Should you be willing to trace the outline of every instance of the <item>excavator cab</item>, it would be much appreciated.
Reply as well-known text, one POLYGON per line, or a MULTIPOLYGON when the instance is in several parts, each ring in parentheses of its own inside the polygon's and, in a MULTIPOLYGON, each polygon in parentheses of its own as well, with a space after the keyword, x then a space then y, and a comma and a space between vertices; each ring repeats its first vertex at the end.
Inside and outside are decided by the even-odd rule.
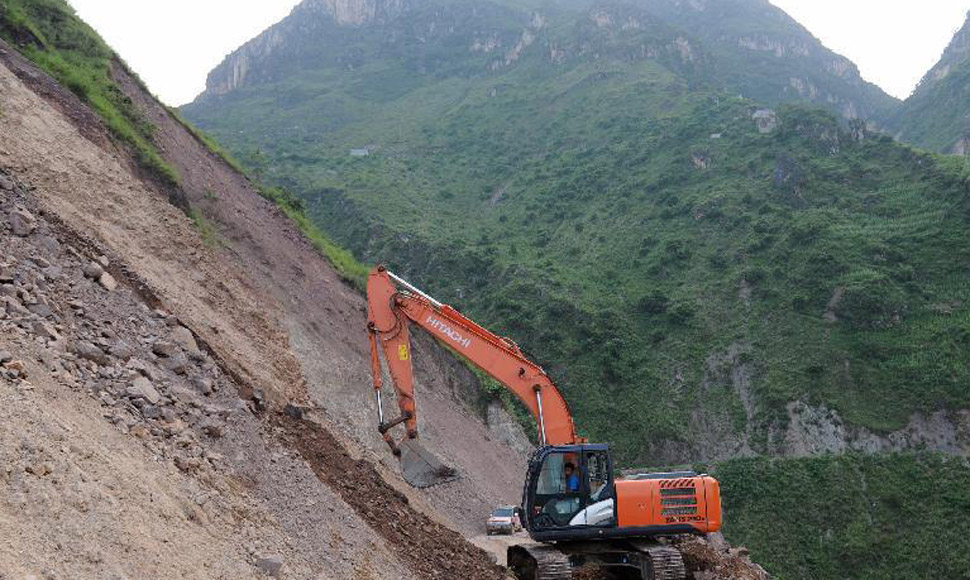
POLYGON ((608 446, 600 444, 575 445, 543 447, 536 452, 530 462, 523 499, 526 526, 533 538, 542 541, 581 536, 596 537, 604 530, 617 527, 617 519, 611 457, 608 446))
POLYGON ((603 444, 576 444, 559 446, 545 446, 537 450, 530 461, 523 497, 524 525, 534 540, 544 542, 553 541, 629 537, 650 537, 714 532, 720 528, 721 514, 719 484, 714 478, 689 471, 637 474, 618 479, 614 477, 609 447, 603 444))

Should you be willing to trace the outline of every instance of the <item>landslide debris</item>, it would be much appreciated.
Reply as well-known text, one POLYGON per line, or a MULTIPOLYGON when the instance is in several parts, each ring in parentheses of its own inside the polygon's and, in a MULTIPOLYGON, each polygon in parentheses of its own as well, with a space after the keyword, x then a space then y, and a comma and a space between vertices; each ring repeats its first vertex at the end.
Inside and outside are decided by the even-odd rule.
POLYGON ((239 399, 240 386, 181 319, 164 310, 158 298, 124 263, 95 242, 64 226, 37 205, 36 198, 0 169, 0 536, 0 578, 266 578, 314 578, 324 571, 332 578, 391 580, 414 577, 368 526, 295 455, 269 433, 253 402, 239 399), (31 232, 23 235, 10 216, 32 215, 31 232), (113 289, 100 282, 109 271, 118 283, 113 289))
POLYGON ((474 546, 459 534, 447 528, 412 508, 404 495, 388 485, 369 462, 350 457, 341 444, 329 433, 310 421, 284 413, 274 415, 273 421, 280 432, 282 440, 291 448, 299 451, 322 482, 338 492, 345 501, 386 540, 398 556, 407 563, 421 579, 497 580, 505 577, 504 571, 494 564, 486 552, 474 546))
MULTIPOLYGON (((164 424, 171 397, 183 389, 205 399, 227 397, 226 404, 238 405, 237 391, 247 401, 237 412, 192 426, 202 452, 175 447, 159 456, 189 477, 208 477, 207 449, 222 457, 241 495, 259 504, 267 520, 289 539, 291 549, 255 548, 253 556, 283 552, 287 574, 303 569, 307 578, 324 569, 333 578, 408 578, 416 575, 399 555, 410 548, 390 545, 299 459, 264 433, 252 413, 281 398, 301 402, 311 381, 317 401, 338 401, 334 424, 353 444, 385 449, 372 426, 370 406, 366 422, 355 417, 369 403, 367 349, 365 336, 363 303, 297 230, 244 179, 207 151, 163 110, 146 111, 146 118, 159 122, 159 138, 174 136, 165 148, 192 152, 184 164, 204 166, 198 174, 186 170, 184 183, 197 185, 192 200, 209 202, 223 245, 208 249, 185 215, 169 203, 168 197, 140 178, 115 145, 87 135, 104 131, 97 119, 85 115, 87 108, 8 48, 0 47, 0 108, 0 172, 15 168, 19 180, 31 182, 28 211, 65 227, 63 234, 78 253, 67 268, 76 287, 92 293, 89 299, 67 295, 54 311, 61 316, 64 302, 77 301, 87 315, 103 296, 146 300, 148 305, 120 307, 109 300, 101 311, 106 320, 132 315, 151 332, 142 338, 139 330, 118 334, 133 349, 132 360, 146 362, 146 371, 115 361, 129 355, 126 345, 109 343, 98 325, 70 338, 74 356, 88 375, 77 380, 100 383, 102 370, 114 384, 93 387, 92 395, 109 415, 121 415, 117 429, 145 434, 146 445, 169 440, 164 424), (167 330, 171 321, 190 328, 199 347, 219 371, 219 380, 198 371, 199 363, 167 330), (108 271, 120 286, 109 293, 91 262, 108 271), (132 372, 147 378, 161 401, 152 405, 153 393, 132 372), (89 123, 82 129, 75 124, 80 118, 89 123), (145 401, 149 417, 136 404, 145 401), (98 258, 109 255, 107 268, 98 258)), ((438 506, 457 506, 442 522, 460 516, 479 526, 487 507, 517 493, 521 475, 504 446, 487 440, 485 426, 461 412, 444 383, 438 405, 452 421, 438 435, 454 442, 451 432, 473 433, 467 479, 441 491, 445 500, 436 504, 416 497, 414 505, 435 517, 438 506), (482 467, 481 456, 494 458, 482 467)), ((244 519, 254 537, 263 533, 263 526, 244 519)), ((186 413, 207 415, 189 402, 186 413)), ((24 256, 16 256, 16 269, 24 268, 24 256)), ((367 450, 367 457, 380 462, 378 454, 367 450)), ((250 505, 243 513, 260 513, 250 505)), ((69 328, 78 320, 59 323, 69 328)))

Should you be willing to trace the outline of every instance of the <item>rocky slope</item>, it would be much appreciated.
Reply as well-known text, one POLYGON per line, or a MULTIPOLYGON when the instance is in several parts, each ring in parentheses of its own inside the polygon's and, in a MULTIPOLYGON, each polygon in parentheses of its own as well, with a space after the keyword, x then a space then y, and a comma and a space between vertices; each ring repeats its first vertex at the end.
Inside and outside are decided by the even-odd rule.
POLYGON ((139 277, 100 243, 71 229, 38 204, 36 196, 5 174, 0 179, 0 235, 3 241, 0 323, 0 396, 3 400, 3 499, 0 526, 8 540, 0 553, 0 572, 16 577, 75 578, 135 577, 254 578, 282 563, 288 577, 307 577, 324 568, 351 579, 366 561, 373 578, 397 578, 410 573, 392 553, 371 541, 375 534, 334 491, 321 484, 296 451, 287 449, 266 429, 252 404, 239 399, 237 384, 177 317, 158 308, 162 303, 139 277))
MULTIPOLYGON (((148 451, 124 451, 166 465, 161 490, 195 489, 185 519, 217 494, 227 499, 211 506, 225 526, 201 524, 201 532, 253 540, 238 543, 206 574, 204 563, 186 558, 198 550, 178 548, 195 536, 186 533, 156 561, 132 559, 124 549, 91 557, 82 570, 89 577, 104 577, 113 570, 136 577, 150 574, 148 567, 202 577, 247 577, 257 575, 259 558, 281 556, 294 577, 310 577, 323 569, 339 578, 430 577, 455 564, 467 574, 497 577, 487 558, 438 521, 459 529, 481 523, 478 514, 494 504, 515 500, 520 486, 515 453, 488 439, 486 426, 469 414, 440 374, 422 381, 431 408, 436 400, 443 416, 444 454, 466 458, 453 431, 478 436, 469 440, 476 459, 494 458, 491 466, 466 459, 455 463, 467 476, 435 496, 412 495, 410 504, 393 486, 403 486, 379 445, 368 446, 369 431, 352 416, 368 402, 366 342, 353 323, 363 323, 362 301, 270 204, 247 189, 251 199, 225 212, 259 224, 278 222, 277 239, 302 269, 283 259, 276 263, 298 277, 308 268, 316 268, 314 306, 303 318, 308 326, 326 324, 336 338, 320 347, 361 353, 359 360, 316 352, 319 374, 343 372, 361 378, 360 397, 351 394, 356 382, 319 382, 315 396, 307 388, 297 348, 291 348, 280 303, 269 291, 271 279, 244 270, 227 234, 219 249, 208 247, 190 220, 158 188, 136 176, 136 164, 109 138, 98 118, 73 96, 2 45, 0 75, 0 165, 5 173, 4 313, 5 387, 31 391, 24 378, 49 387, 44 396, 57 398, 56 387, 87 392, 101 407, 66 408, 99 434, 110 425, 143 441, 148 451), (285 434, 286 416, 268 424, 257 412, 286 400, 319 410, 300 429, 327 439, 336 455, 359 466, 343 486, 332 486, 315 475, 310 466, 332 469, 331 459, 313 459, 285 434), (344 503, 364 481, 388 480, 365 505, 344 503), (411 545, 425 537, 425 546, 451 546, 452 565, 411 545), (329 398, 336 383, 349 394, 329 398), (8 175, 30 185, 30 194, 14 183, 8 175), (491 474, 477 479, 465 469, 491 474), (500 486, 494 483, 504 477, 515 482, 500 486), (314 396, 330 403, 314 405, 314 396)), ((71 470, 62 460, 56 429, 23 438, 25 449, 11 448, 17 469, 71 470)), ((99 500, 115 507, 90 518, 93 531, 117 521, 121 538, 142 533, 116 519, 136 493, 109 479, 102 485, 115 486, 99 500)), ((40 549, 35 557, 11 551, 4 567, 40 573, 34 566, 50 565, 56 574, 74 578, 75 559, 44 558, 40 549)), ((19 529, 50 505, 8 504, 2 513, 12 529, 19 529)), ((72 528, 45 527, 50 556, 72 528)), ((87 510, 82 499, 77 506, 56 506, 65 523, 70 525, 87 510)), ((93 440, 90 445, 105 461, 136 464, 93 440)), ((9 483, 28 493, 36 481, 8 470, 9 483)), ((55 475, 45 493, 56 495, 57 485, 76 485, 76 480, 55 475)), ((175 532, 159 525, 150 541, 173 542, 158 534, 175 532)), ((228 206, 232 188, 222 183, 217 189, 228 206)), ((259 228, 247 227, 238 231, 244 239, 259 228)), ((429 446, 439 440, 429 426, 429 446)), ((91 535, 90 547, 103 540, 91 535)))
MULTIPOLYGON (((274 207, 258 195, 250 183, 207 150, 159 105, 145 96, 135 84, 121 79, 122 85, 158 127, 157 138, 165 155, 183 170, 183 195, 219 229, 217 249, 188 247, 180 240, 198 238, 198 233, 176 207, 153 204, 146 190, 139 193, 117 185, 131 179, 109 153, 99 152, 70 135, 74 128, 65 125, 57 138, 26 139, 18 146, 17 158, 29 161, 24 174, 38 187, 53 186, 60 195, 50 197, 60 216, 111 240, 130 263, 137 263, 159 294, 187 309, 178 315, 197 317, 200 336, 222 354, 225 364, 245 383, 262 390, 268 399, 309 403, 327 410, 334 421, 369 449, 386 454, 374 425, 365 332, 354 332, 355 323, 363 324, 363 299, 343 283, 331 268, 274 207), (119 202, 103 192, 117 190, 130 210, 122 216, 114 209, 119 202), (132 238, 132 223, 157 225, 132 238), (75 171, 82 166, 80 178, 66 182, 58 176, 75 171), (59 149, 65 143, 75 143, 71 150, 59 149), (188 267, 188 276, 176 272, 188 267)), ((466 371, 452 378, 435 371, 452 366, 428 344, 419 352, 430 363, 418 372, 428 392, 425 416, 440 418, 425 430, 430 445, 461 468, 467 464, 469 477, 449 491, 456 497, 480 497, 474 512, 455 505, 454 517, 465 525, 478 527, 479 517, 491 504, 512 502, 517 498, 522 457, 509 461, 506 446, 487 441, 485 426, 468 426, 461 396, 454 384, 475 381, 466 371), (461 433, 471 429, 479 435, 467 441, 487 463, 466 460, 461 433)), ((20 124, 7 135, 30 134, 30 124, 49 122, 31 117, 30 111, 42 111, 37 96, 29 104, 7 103, 8 122, 20 124)))
POLYGON ((899 102, 886 94, 877 86, 862 79, 857 66, 851 60, 828 49, 803 26, 766 0, 643 0, 642 5, 701 41, 717 62, 715 67, 718 86, 726 91, 739 92, 752 100, 764 103, 791 101, 810 102, 830 109, 847 119, 862 118, 879 124, 898 107, 899 102))
POLYGON ((967 105, 970 92, 970 14, 968 19, 954 37, 939 61, 924 77, 916 89, 889 121, 889 128, 895 132, 897 138, 934 151, 964 155, 970 153, 970 110, 967 105))

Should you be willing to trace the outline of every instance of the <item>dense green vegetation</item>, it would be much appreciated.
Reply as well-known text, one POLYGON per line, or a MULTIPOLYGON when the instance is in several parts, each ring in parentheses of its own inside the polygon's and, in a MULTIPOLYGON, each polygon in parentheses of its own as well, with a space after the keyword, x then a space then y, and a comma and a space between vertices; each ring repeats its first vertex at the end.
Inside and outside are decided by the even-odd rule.
POLYGON ((78 18, 65 0, 0 0, 0 36, 91 107, 100 115, 113 136, 131 148, 140 164, 164 183, 178 187, 180 177, 175 169, 163 160, 153 142, 154 127, 144 118, 116 84, 111 75, 112 66, 125 66, 117 56, 90 27, 78 18))
POLYGON ((780 580, 841 580, 845 579, 906 580, 917 578, 970 579, 970 540, 963 522, 970 507, 970 465, 963 459, 928 454, 922 455, 868 455, 824 456, 800 459, 737 459, 718 466, 713 473, 722 481, 726 510, 725 536, 734 544, 752 546, 752 557, 780 580))
POLYGON ((252 73, 269 78, 186 108, 185 114, 222 139, 245 164, 300 195, 316 224, 367 262, 387 261, 431 292, 523 344, 559 379, 586 435, 614 443, 622 461, 642 463, 730 453, 732 437, 768 454, 782 450, 770 434, 788 423, 786 404, 799 399, 836 410, 847 423, 883 433, 904 427, 914 412, 964 408, 970 403, 968 287, 967 183, 959 166, 919 153, 812 108, 781 108, 778 129, 762 135, 751 118, 758 104, 704 86, 705 58, 683 58, 676 40, 686 34, 630 5, 611 5, 583 15, 551 13, 544 24, 545 45, 523 51, 516 63, 495 65, 496 54, 468 50, 470 39, 498 39, 511 45, 531 18, 500 5, 478 4, 474 24, 465 22, 460 2, 420 4, 393 24, 393 30, 343 27, 324 22, 252 73), (698 442, 713 431, 727 443, 718 449, 698 442), (415 49, 406 32, 416 28, 425 42, 415 49), (369 155, 352 156, 350 149, 365 147, 369 155), (550 46, 561 52, 550 62, 550 46))

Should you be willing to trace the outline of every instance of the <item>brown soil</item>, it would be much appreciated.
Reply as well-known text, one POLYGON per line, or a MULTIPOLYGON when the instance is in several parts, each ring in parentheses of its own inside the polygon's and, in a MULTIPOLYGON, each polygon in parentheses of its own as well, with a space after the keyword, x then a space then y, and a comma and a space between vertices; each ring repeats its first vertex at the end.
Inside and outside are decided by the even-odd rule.
POLYGON ((394 489, 383 480, 370 463, 350 457, 333 436, 313 423, 284 414, 274 416, 272 421, 279 430, 285 444, 299 451, 320 479, 339 493, 344 500, 387 541, 399 558, 406 562, 421 579, 447 579, 460 577, 469 580, 493 580, 506 577, 502 569, 495 565, 484 551, 473 546, 457 533, 431 520, 411 507, 406 496, 394 489))
MULTIPOLYGON (((477 533, 492 506, 517 501, 525 459, 492 438, 487 426, 463 409, 462 400, 477 396, 470 373, 429 340, 419 339, 416 349, 426 445, 457 466, 463 479, 425 493, 406 488, 396 475, 396 465, 375 430, 364 327, 364 302, 271 204, 257 195, 249 183, 206 150, 133 82, 124 84, 157 127, 166 156, 182 171, 187 198, 218 227, 218 243, 207 245, 189 219, 170 203, 169 195, 133 172, 131 164, 84 105, 0 43, 0 110, 0 168, 31 185, 32 211, 61 226, 61 234, 91 257, 108 254, 113 274, 153 308, 161 306, 192 332, 245 398, 260 390, 273 401, 289 400, 318 407, 312 428, 305 422, 307 442, 286 438, 283 448, 251 421, 236 421, 227 435, 212 445, 233 470, 232 496, 260 505, 228 514, 248 531, 239 537, 259 538, 265 525, 285 536, 288 569, 308 571, 294 577, 403 578, 401 561, 419 578, 500 577, 485 555, 440 523, 477 533), (354 496, 338 485, 331 490, 332 474, 298 459, 326 439, 328 453, 356 462, 354 488, 377 495, 354 496)), ((111 518, 91 523, 113 526, 111 518)), ((36 526, 51 523, 40 515, 36 526)), ((76 577, 105 577, 94 572, 76 577)))
POLYGON ((178 326, 171 316, 154 309, 143 288, 112 255, 108 268, 121 284, 111 291, 82 272, 87 265, 110 252, 41 212, 35 197, 19 187, 9 191, 10 179, 4 175, 0 181, 0 346, 0 476, 0 535, 7 540, 0 548, 0 578, 88 579, 117 578, 193 578, 256 579, 263 577, 255 565, 261 556, 280 556, 284 563, 284 578, 359 578, 389 580, 410 577, 408 569, 339 495, 321 482, 298 453, 288 450, 237 395, 238 386, 215 362, 207 348, 184 360, 182 371, 171 371, 152 349, 178 326), (138 376, 148 380, 160 397, 155 405, 138 404, 127 391, 138 376), (28 237, 9 234, 10 215, 22 208, 35 216, 35 229, 28 237), (101 346, 97 363, 78 355, 81 342, 101 346))
POLYGON ((85 138, 103 148, 114 148, 112 142, 99 116, 89 108, 85 106, 71 93, 63 89, 57 82, 47 75, 40 72, 14 49, 0 39, 0 61, 32 91, 68 118, 77 129, 85 138))
MULTIPOLYGON (((261 197, 251 183, 208 150, 119 67, 112 71, 120 86, 156 127, 156 140, 167 161, 181 170, 184 193, 192 207, 201 211, 218 229, 221 258, 247 273, 247 279, 274 308, 277 327, 284 331, 287 351, 300 365, 301 377, 267 384, 290 402, 303 400, 325 412, 314 416, 363 457, 386 465, 385 474, 396 479, 397 465, 376 429, 365 326, 366 302, 360 294, 348 286, 275 205, 261 197)), ((514 451, 500 441, 508 437, 521 440, 525 437, 513 424, 513 432, 492 433, 468 407, 474 406, 480 394, 476 377, 423 333, 418 333, 415 346, 416 376, 423 445, 459 471, 461 479, 426 492, 404 489, 419 507, 428 506, 440 518, 469 536, 482 533, 486 516, 497 505, 519 503, 526 453, 514 451)), ((388 413, 394 412, 392 395, 388 393, 388 413)))

